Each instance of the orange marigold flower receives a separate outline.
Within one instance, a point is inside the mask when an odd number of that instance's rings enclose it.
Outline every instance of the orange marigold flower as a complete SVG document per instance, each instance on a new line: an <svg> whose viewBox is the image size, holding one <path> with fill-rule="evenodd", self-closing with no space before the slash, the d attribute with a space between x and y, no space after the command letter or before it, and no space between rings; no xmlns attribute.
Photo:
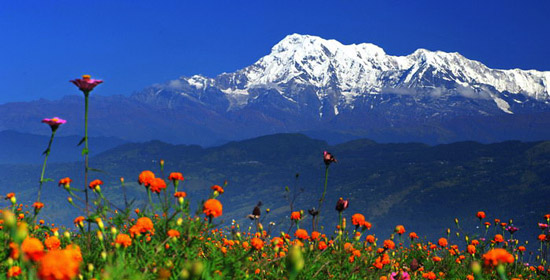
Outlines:
<svg viewBox="0 0 550 280"><path fill-rule="evenodd" d="M184 179L184 178L182 174L183 173L175 172L171 172L169 176L169 180L174 181L183 181Z"/></svg>
<svg viewBox="0 0 550 280"><path fill-rule="evenodd" d="M430 280L435 280L437 277L435 273L431 271L425 273L424 274L423 272L422 277L427 279Z"/></svg>
<svg viewBox="0 0 550 280"><path fill-rule="evenodd" d="M21 249L27 258L33 261L37 261L41 259L44 253L44 247L42 243L39 239L31 237L27 237L23 242L21 245Z"/></svg>
<svg viewBox="0 0 550 280"><path fill-rule="evenodd" d="M471 245L477 246L478 244L479 246L479 241L475 239L471 241Z"/></svg>
<svg viewBox="0 0 550 280"><path fill-rule="evenodd" d="M274 247L278 247L280 248L284 246L284 242L282 238L278 237L274 237L271 241L271 245L272 243Z"/></svg>
<svg viewBox="0 0 550 280"><path fill-rule="evenodd" d="M448 244L448 242L446 238L440 238L438 241L438 245L442 247L446 247Z"/></svg>
<svg viewBox="0 0 550 280"><path fill-rule="evenodd" d="M313 231L311 234L310 238L313 240L317 240L321 234L319 233L321 232Z"/></svg>
<svg viewBox="0 0 550 280"><path fill-rule="evenodd" d="M11 192L9 193L5 196L6 201L8 199L10 199L14 197L15 197L15 193Z"/></svg>
<svg viewBox="0 0 550 280"><path fill-rule="evenodd" d="M501 235L500 234L496 234L494 237L494 241L495 243L499 243L504 242L504 237Z"/></svg>
<svg viewBox="0 0 550 280"><path fill-rule="evenodd" d="M59 180L58 185L59 186L66 186L70 185L70 184L72 181L73 180L68 177L66 177L64 178Z"/></svg>
<svg viewBox="0 0 550 280"><path fill-rule="evenodd" d="M180 237L180 233L179 231L174 229L170 229L169 231L168 229L167 235L170 237L176 238Z"/></svg>
<svg viewBox="0 0 550 280"><path fill-rule="evenodd" d="M387 239L389 240L385 240L383 244L383 247L387 249L395 249L395 243L391 240Z"/></svg>
<svg viewBox="0 0 550 280"><path fill-rule="evenodd" d="M148 170L141 172L138 178L138 183L147 187L150 185L151 181L155 178L155 174L152 172Z"/></svg>
<svg viewBox="0 0 550 280"><path fill-rule="evenodd" d="M328 246L325 241L320 241L318 245L318 249L322 251L323 250L325 250Z"/></svg>
<svg viewBox="0 0 550 280"><path fill-rule="evenodd" d="M94 189L99 186L104 184L103 183L101 180L97 179L95 181L94 179L91 183L90 181L89 187L90 189Z"/></svg>
<svg viewBox="0 0 550 280"><path fill-rule="evenodd" d="M396 226L394 231L400 235L403 235L401 234L405 233L405 229L403 225L399 225L397 226Z"/></svg>
<svg viewBox="0 0 550 280"><path fill-rule="evenodd" d="M417 239L419 238L417 234L414 232L412 232L409 234L409 238L412 240Z"/></svg>
<svg viewBox="0 0 550 280"><path fill-rule="evenodd" d="M164 180L161 178L153 178L149 183L149 189L153 192L158 194L162 190L166 188L166 184Z"/></svg>
<svg viewBox="0 0 550 280"><path fill-rule="evenodd" d="M10 249L10 257L15 260L19 258L19 248L17 244L13 242L12 241L9 245Z"/></svg>
<svg viewBox="0 0 550 280"><path fill-rule="evenodd" d="M180 198L185 198L187 196L186 192L175 192L174 195L174 197L178 198L182 197Z"/></svg>
<svg viewBox="0 0 550 280"><path fill-rule="evenodd" d="M477 216L480 220L485 218L486 216L485 212L481 211L479 211L478 213L477 211L476 218Z"/></svg>
<svg viewBox="0 0 550 280"><path fill-rule="evenodd" d="M524 246L519 246L518 249L520 252L524 252L526 249L526 247Z"/></svg>
<svg viewBox="0 0 550 280"><path fill-rule="evenodd" d="M349 252L350 251L354 249L352 244L350 242L346 242L344 245L344 250Z"/></svg>
<svg viewBox="0 0 550 280"><path fill-rule="evenodd" d="M215 199L209 199L204 203L203 208L203 213L207 216L213 218L215 218L221 216L223 211L223 207L220 201L219 201Z"/></svg>
<svg viewBox="0 0 550 280"><path fill-rule="evenodd" d="M74 219L74 224L78 226L83 226L83 221L86 219L82 216L80 216Z"/></svg>
<svg viewBox="0 0 550 280"><path fill-rule="evenodd" d="M261 239L254 237L256 238L252 238L250 242L252 247L253 247L257 250L261 250L264 246L264 241L261 240Z"/></svg>
<svg viewBox="0 0 550 280"><path fill-rule="evenodd" d="M7 278L17 277L17 276L21 275L22 271L20 267L18 266L13 266L12 268L11 266L7 273Z"/></svg>
<svg viewBox="0 0 550 280"><path fill-rule="evenodd" d="M483 255L483 259L486 266L492 266L492 267L496 266L500 263L513 263L515 259L514 260L514 256L504 249L500 248L496 248L489 251L485 254Z"/></svg>
<svg viewBox="0 0 550 280"><path fill-rule="evenodd" d="M67 253L71 254L73 259L79 262L80 262L83 260L80 248L78 245L74 244L68 244L65 249L67 252Z"/></svg>
<svg viewBox="0 0 550 280"><path fill-rule="evenodd" d="M357 213L352 216L352 224L356 226L361 226L365 223L365 219L364 215Z"/></svg>
<svg viewBox="0 0 550 280"><path fill-rule="evenodd" d="M122 234L118 234L115 240L115 243L126 248L132 245L132 240L129 235L120 233Z"/></svg>
<svg viewBox="0 0 550 280"><path fill-rule="evenodd" d="M440 262L442 259L440 257L436 256L435 256L431 259L435 262Z"/></svg>
<svg viewBox="0 0 550 280"><path fill-rule="evenodd" d="M130 230L128 230L131 236L134 237L135 235L139 235L141 234L141 230L140 229L137 225L133 225L133 226L128 229Z"/></svg>
<svg viewBox="0 0 550 280"><path fill-rule="evenodd" d="M154 225L151 219L147 217L141 217L140 219L139 217L135 225L139 230L141 233L152 232L154 229Z"/></svg>
<svg viewBox="0 0 550 280"><path fill-rule="evenodd" d="M472 255L474 255L476 252L476 247L473 245L468 245L467 248L468 253Z"/></svg>
<svg viewBox="0 0 550 280"><path fill-rule="evenodd" d="M44 206L44 204L40 202L34 202L32 206L33 206L33 208L37 211L43 208Z"/></svg>
<svg viewBox="0 0 550 280"><path fill-rule="evenodd" d="M296 221L300 220L301 218L301 212L297 211L295 211L291 213L290 219Z"/></svg>
<svg viewBox="0 0 550 280"><path fill-rule="evenodd" d="M372 224L370 222L366 221L363 223L363 227L364 227L368 230L370 230L372 226Z"/></svg>
<svg viewBox="0 0 550 280"><path fill-rule="evenodd" d="M545 234L541 234L538 236L538 240L542 242L543 241L546 239L546 235Z"/></svg>
<svg viewBox="0 0 550 280"><path fill-rule="evenodd" d="M375 237L372 235L368 235L366 236L366 240L368 243L372 243L371 244L375 242Z"/></svg>
<svg viewBox="0 0 550 280"><path fill-rule="evenodd" d="M300 229L296 230L295 234L294 234L297 238L302 239L304 240L309 238L308 232L304 229Z"/></svg>
<svg viewBox="0 0 550 280"><path fill-rule="evenodd" d="M211 186L211 189L218 192L219 194L223 194L224 193L224 189L220 186L218 185L215 185Z"/></svg>
<svg viewBox="0 0 550 280"><path fill-rule="evenodd" d="M42 259L39 266L37 274L40 280L70 280L75 278L79 273L80 261L75 259L73 250L54 250L47 253Z"/></svg>
<svg viewBox="0 0 550 280"><path fill-rule="evenodd" d="M44 242L45 245L48 250L55 250L59 248L61 244L60 240L56 236L53 236L46 238Z"/></svg>

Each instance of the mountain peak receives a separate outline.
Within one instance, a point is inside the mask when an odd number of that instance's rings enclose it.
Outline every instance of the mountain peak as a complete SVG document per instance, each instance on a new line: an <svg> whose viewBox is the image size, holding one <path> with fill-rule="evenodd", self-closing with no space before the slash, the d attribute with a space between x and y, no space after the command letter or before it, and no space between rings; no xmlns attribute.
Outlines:
<svg viewBox="0 0 550 280"><path fill-rule="evenodd" d="M308 50L323 50L333 55L337 52L359 52L364 54L385 55L384 50L378 46L370 43L366 43L345 45L334 39L324 39L318 36L310 35L303 35L296 33L289 35L284 38L272 48L272 54L282 53L287 51Z"/></svg>

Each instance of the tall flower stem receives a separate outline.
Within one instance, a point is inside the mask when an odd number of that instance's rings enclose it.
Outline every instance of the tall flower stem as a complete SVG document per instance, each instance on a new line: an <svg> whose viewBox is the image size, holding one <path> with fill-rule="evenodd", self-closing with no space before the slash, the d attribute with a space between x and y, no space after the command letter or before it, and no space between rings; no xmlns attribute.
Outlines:
<svg viewBox="0 0 550 280"><path fill-rule="evenodd" d="M89 202L88 187L87 189L88 183L89 160L88 132L88 118L89 90L88 92L84 92L85 98L85 120L84 118L85 124L85 131L84 142L85 146L82 152L82 153L85 157L85 164L84 185L85 198L86 208L86 215L89 216ZM89 225L88 230L90 230L90 224L87 225Z"/></svg>
<svg viewBox="0 0 550 280"><path fill-rule="evenodd" d="M319 205L318 208L319 213L316 217L316 222L315 224L317 229L317 226L319 221L321 210L322 205L324 201L327 189L328 179L329 169L329 165L326 165L325 172L325 176L324 189L321 197L319 201Z"/></svg>
<svg viewBox="0 0 550 280"><path fill-rule="evenodd" d="M52 130L52 132L48 145L48 147L44 153L45 153L45 157L42 168L41 175L39 183L39 188L37 198L37 202L40 202L41 196L41 192L44 181L44 178L46 166L49 154L50 154L51 146L53 142L54 137L56 132L56 130Z"/></svg>

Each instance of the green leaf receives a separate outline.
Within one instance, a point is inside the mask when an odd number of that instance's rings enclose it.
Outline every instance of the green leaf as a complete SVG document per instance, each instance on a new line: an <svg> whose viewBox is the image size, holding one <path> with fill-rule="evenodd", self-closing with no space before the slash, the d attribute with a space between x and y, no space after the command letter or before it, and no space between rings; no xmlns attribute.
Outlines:
<svg viewBox="0 0 550 280"><path fill-rule="evenodd" d="M100 172L101 173L105 173L105 171L99 169L93 168L88 168L89 171Z"/></svg>
<svg viewBox="0 0 550 280"><path fill-rule="evenodd" d="M82 155L87 155L89 152L90 151L86 148L85 147L82 151Z"/></svg>
<svg viewBox="0 0 550 280"><path fill-rule="evenodd" d="M49 154L50 150L49 148L45 150L42 154L43 155Z"/></svg>
<svg viewBox="0 0 550 280"><path fill-rule="evenodd" d="M54 180L50 178L46 178L42 181L45 182L54 181Z"/></svg>

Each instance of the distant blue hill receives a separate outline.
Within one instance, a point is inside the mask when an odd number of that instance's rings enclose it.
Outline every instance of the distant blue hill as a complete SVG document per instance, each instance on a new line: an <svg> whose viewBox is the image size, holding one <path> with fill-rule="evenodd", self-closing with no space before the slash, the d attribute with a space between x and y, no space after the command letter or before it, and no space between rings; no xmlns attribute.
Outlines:
<svg viewBox="0 0 550 280"><path fill-rule="evenodd" d="M0 146L3 147L0 151L0 164L19 164L23 163L36 164L41 163L45 157L42 154L46 148L49 140L49 136L24 133L9 130L0 132ZM79 161L83 159L81 154L82 146L77 146L82 137L74 135L68 136L60 136L57 134L52 145L52 151L48 160L50 163L61 162L68 162ZM117 146L129 142L113 137L90 137L90 149L91 155L95 155Z"/></svg>

